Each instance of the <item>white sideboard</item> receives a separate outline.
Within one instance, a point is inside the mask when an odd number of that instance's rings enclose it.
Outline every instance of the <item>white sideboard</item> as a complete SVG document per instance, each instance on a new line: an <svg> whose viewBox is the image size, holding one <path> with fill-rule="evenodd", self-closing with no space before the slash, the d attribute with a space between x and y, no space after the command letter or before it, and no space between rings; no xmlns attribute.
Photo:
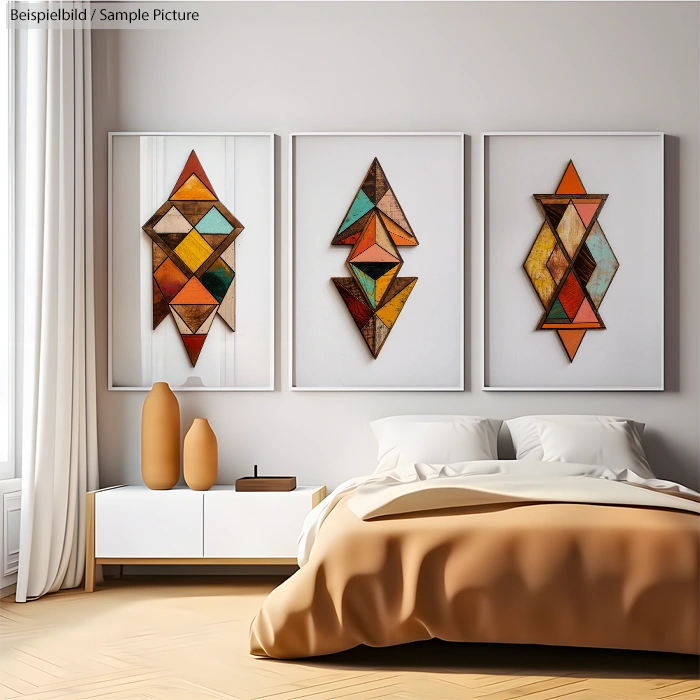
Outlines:
<svg viewBox="0 0 700 700"><path fill-rule="evenodd" d="M103 489L87 494L86 570L85 587L88 592L93 590L96 564L296 564L297 539L306 516L326 495L326 486L315 487L301 486L290 492L237 492L233 486L215 486L208 491L192 491L184 486L162 491L151 490L144 486L134 485Z"/></svg>

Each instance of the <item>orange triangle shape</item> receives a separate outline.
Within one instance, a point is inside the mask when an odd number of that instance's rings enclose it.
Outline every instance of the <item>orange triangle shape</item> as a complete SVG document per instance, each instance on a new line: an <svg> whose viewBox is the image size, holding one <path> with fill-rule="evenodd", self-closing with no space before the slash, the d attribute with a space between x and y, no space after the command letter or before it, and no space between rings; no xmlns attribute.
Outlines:
<svg viewBox="0 0 700 700"><path fill-rule="evenodd" d="M174 298L170 302L171 305L187 304L211 304L218 305L219 302L213 297L196 276L193 276L182 288Z"/></svg>
<svg viewBox="0 0 700 700"><path fill-rule="evenodd" d="M195 200L199 201L206 200L216 200L217 198L202 182L195 174L191 174L185 182L170 198L172 200Z"/></svg>
<svg viewBox="0 0 700 700"><path fill-rule="evenodd" d="M414 235L410 234L403 229L384 213L380 211L380 217L393 241L395 245L413 246L418 245L418 242Z"/></svg>
<svg viewBox="0 0 700 700"><path fill-rule="evenodd" d="M579 177L573 162L570 160L563 176L555 193L556 194L586 194L586 191Z"/></svg>
<svg viewBox="0 0 700 700"><path fill-rule="evenodd" d="M572 362L583 339L586 333L585 329L581 330L558 330L557 332L562 342L570 360Z"/></svg>
<svg viewBox="0 0 700 700"><path fill-rule="evenodd" d="M375 244L376 236L376 216L371 216L350 254L350 259L358 255L368 249Z"/></svg>
<svg viewBox="0 0 700 700"><path fill-rule="evenodd" d="M169 199L172 199L174 195L193 173L194 173L216 198L214 190L194 150L192 150L175 186L172 191Z"/></svg>

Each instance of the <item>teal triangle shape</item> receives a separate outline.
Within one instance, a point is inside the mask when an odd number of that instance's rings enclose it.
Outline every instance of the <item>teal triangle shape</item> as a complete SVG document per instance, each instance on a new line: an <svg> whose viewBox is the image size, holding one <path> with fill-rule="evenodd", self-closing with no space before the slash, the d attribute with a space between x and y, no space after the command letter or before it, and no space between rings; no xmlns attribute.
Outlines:
<svg viewBox="0 0 700 700"><path fill-rule="evenodd" d="M360 190L357 195L346 216L346 217L338 231L339 234L346 229L369 211L375 207L374 203L370 199L363 190Z"/></svg>
<svg viewBox="0 0 700 700"><path fill-rule="evenodd" d="M234 229L231 225L213 205L205 216L196 224L196 230L201 234L229 234Z"/></svg>
<svg viewBox="0 0 700 700"><path fill-rule="evenodd" d="M376 308L376 281L357 267L357 266L351 263L350 265L358 282L366 294L368 299L373 307Z"/></svg>
<svg viewBox="0 0 700 700"><path fill-rule="evenodd" d="M556 299L549 312L547 316L547 321L569 322L569 319L559 299Z"/></svg>

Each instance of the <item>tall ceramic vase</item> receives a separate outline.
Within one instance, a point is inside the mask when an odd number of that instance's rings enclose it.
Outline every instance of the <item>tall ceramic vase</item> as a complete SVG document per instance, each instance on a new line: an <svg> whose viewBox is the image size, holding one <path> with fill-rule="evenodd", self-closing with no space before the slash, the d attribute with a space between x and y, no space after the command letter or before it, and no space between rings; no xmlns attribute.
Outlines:
<svg viewBox="0 0 700 700"><path fill-rule="evenodd" d="M218 460L218 449L216 436L207 420L203 418L195 418L191 427L184 439L184 450L183 454L184 476L186 482L191 490L205 491L211 488L217 480Z"/></svg>
<svg viewBox="0 0 700 700"><path fill-rule="evenodd" d="M178 401L166 382L156 382L143 403L142 415L141 466L143 482L151 489L157 490L172 489L177 483L180 476L180 411Z"/></svg>

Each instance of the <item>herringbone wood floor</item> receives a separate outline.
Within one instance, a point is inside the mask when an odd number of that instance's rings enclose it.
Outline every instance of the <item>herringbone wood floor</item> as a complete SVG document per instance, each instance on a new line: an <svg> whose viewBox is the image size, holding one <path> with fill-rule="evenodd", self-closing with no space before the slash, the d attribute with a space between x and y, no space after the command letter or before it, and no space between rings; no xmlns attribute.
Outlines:
<svg viewBox="0 0 700 700"><path fill-rule="evenodd" d="M159 579L136 577L103 585L90 595L81 590L62 592L22 606L9 597L0 603L1 656L0 699L23 698L34 700L318 700L388 698L414 700L700 700L698 658L649 653L491 645L450 644L434 641L390 649L361 648L332 657L294 662L255 659L248 654L248 626L263 599L281 578L222 577Z"/></svg>

